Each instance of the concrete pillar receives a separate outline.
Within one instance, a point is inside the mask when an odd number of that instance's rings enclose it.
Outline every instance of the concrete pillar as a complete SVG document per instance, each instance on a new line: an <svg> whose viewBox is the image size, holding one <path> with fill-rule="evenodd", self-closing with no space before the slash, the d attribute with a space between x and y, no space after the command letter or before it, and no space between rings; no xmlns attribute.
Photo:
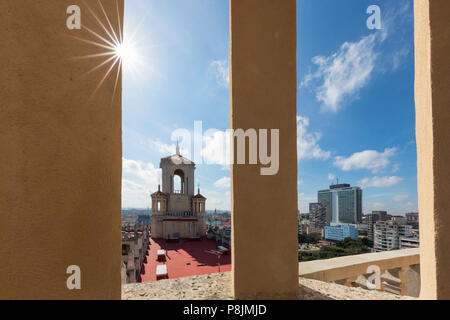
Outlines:
<svg viewBox="0 0 450 320"><path fill-rule="evenodd" d="M296 102L297 88L296 65L296 0L231 0L231 129L280 129L279 173L272 176L261 176L261 165L233 165L231 173L232 179L232 240L232 267L234 296L238 299L260 299L297 298L299 289L298 280L297 231L297 160L296 137Z"/></svg>
<svg viewBox="0 0 450 320"><path fill-rule="evenodd" d="M415 0L415 45L416 67L416 128L418 156L418 186L420 225L420 237L421 251L420 255L421 283L421 299L450 299L450 254L448 250L450 243L450 199L449 195L450 185L450 150L448 146L450 139L450 110L449 106L450 96L450 21L448 17L450 10L450 2L446 0Z"/></svg>
<svg viewBox="0 0 450 320"><path fill-rule="evenodd" d="M103 32L82 2L77 0L40 1L18 0L1 0L0 36L2 43L0 58L3 64L0 80L0 157L0 299L120 299L121 285L121 80L119 76L114 100L112 95L116 81L115 74L107 78L96 94L91 95L107 70L107 66L82 78L82 74L101 62L104 58L76 60L70 58L102 52L104 49L73 39L69 35L99 41L85 30L69 30L66 25L68 6L76 4L81 7L82 23L99 33ZM123 0L102 0L117 34L123 18ZM67 267L75 264L81 268L81 290L68 290L66 283L68 276ZM97 3L93 1L89 4L100 18L103 14ZM119 15L115 4L119 5Z"/></svg>

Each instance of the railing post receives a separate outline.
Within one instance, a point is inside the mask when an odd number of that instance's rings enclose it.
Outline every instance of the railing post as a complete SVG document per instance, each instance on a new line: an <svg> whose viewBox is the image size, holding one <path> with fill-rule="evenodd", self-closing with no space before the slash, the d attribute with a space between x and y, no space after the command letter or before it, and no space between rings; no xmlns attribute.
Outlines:
<svg viewBox="0 0 450 320"><path fill-rule="evenodd" d="M408 284L409 280L405 275L404 273L409 269L409 265L408 267L401 267L401 268L398 273L398 274L400 281L401 281L400 286L401 295L407 295L408 291Z"/></svg>

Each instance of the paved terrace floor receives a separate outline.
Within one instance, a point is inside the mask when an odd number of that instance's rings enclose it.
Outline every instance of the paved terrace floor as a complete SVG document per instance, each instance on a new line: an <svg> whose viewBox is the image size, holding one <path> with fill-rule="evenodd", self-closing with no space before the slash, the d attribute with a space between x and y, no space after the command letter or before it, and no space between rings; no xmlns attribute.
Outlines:
<svg viewBox="0 0 450 320"><path fill-rule="evenodd" d="M183 278L153 282L122 285L122 300L232 300L231 289L231 273L227 272ZM415 300L414 298L395 295L383 292L364 290L366 289L347 287L332 283L327 283L315 280L299 278L299 298L305 300Z"/></svg>
<svg viewBox="0 0 450 320"><path fill-rule="evenodd" d="M219 273L219 268L217 264L217 256L205 251L216 250L216 244L214 240L209 240L204 238L199 241L195 241L186 239L181 239L179 243L167 243L167 253L166 262L169 279L174 279L215 273ZM161 265L165 263L157 261L157 250L166 250L166 242L162 239L156 239L150 238L150 248L143 268L141 272L141 282L149 282L156 281L156 271L157 265ZM231 255L223 255L220 259L220 272L228 272L231 271Z"/></svg>

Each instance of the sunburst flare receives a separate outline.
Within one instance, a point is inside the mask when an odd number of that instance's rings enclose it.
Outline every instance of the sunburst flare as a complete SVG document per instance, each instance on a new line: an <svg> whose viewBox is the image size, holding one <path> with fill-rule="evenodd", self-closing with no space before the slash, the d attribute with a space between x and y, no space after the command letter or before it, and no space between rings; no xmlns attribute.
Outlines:
<svg viewBox="0 0 450 320"><path fill-rule="evenodd" d="M96 23L96 27L89 27L82 23L82 30L88 34L90 38L70 35L68 36L74 39L105 50L102 52L73 57L73 60L98 59L102 58L100 62L82 74L82 77L86 76L101 69L105 72L92 94L93 95L98 91L106 80L111 76L114 80L114 89L112 95L112 99L114 99L118 86L121 73L124 66L133 67L139 58L137 52L137 46L132 37L128 37L122 34L123 30L121 23L121 15L118 1L116 0L116 9L112 16L109 16L104 7L101 0L97 0L98 10L96 11L103 14L98 14L83 0L83 4ZM114 24L117 20L117 25L115 29Z"/></svg>

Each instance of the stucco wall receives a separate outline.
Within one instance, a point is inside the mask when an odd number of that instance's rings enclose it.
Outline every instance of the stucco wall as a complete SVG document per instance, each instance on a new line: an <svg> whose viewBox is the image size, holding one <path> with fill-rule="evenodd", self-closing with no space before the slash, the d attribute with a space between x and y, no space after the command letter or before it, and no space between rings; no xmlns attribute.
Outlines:
<svg viewBox="0 0 450 320"><path fill-rule="evenodd" d="M67 37L70 35L95 39L84 30L69 30L66 26L66 10L69 5L78 4L82 11L82 22L98 32L102 31L81 1L51 0L32 1L26 0L1 0L0 37L2 41L0 56L2 67L0 78L0 159L0 299L81 299L120 299L121 276L120 272L121 250L120 228L121 204L121 81L120 76L115 99L111 98L116 78L109 77L95 95L91 95L107 69L103 68L83 77L85 73L103 59L70 60L71 58L100 52L104 49ZM103 4L115 26L122 22L123 0L103 0ZM78 265L81 269L81 290L69 291L66 286L68 265ZM95 1L88 1L98 16L103 15ZM120 20L117 14L116 1L120 7Z"/></svg>
<svg viewBox="0 0 450 320"><path fill-rule="evenodd" d="M445 0L415 0L415 43L416 65L416 128L418 155L418 183L421 247L421 297L425 299L450 299L450 253L448 249L450 242L450 198L448 194L450 187L450 150L448 146L450 135L450 111L449 107L450 95L450 23L448 17L450 10L450 2Z"/></svg>
<svg viewBox="0 0 450 320"><path fill-rule="evenodd" d="M280 129L280 162L278 175L262 176L260 172L261 165L232 165L232 179L232 225L233 241L232 256L233 289L235 298L256 298L260 299L281 298L295 298L298 293L297 220L297 169L296 134L296 103L297 89L296 66L296 0L275 1L271 0L231 0L231 129Z"/></svg>
<svg viewBox="0 0 450 320"><path fill-rule="evenodd" d="M187 211L191 211L192 210L191 201L190 197L188 195L180 194L170 194L169 197L168 206L168 210L169 212L180 213Z"/></svg>

